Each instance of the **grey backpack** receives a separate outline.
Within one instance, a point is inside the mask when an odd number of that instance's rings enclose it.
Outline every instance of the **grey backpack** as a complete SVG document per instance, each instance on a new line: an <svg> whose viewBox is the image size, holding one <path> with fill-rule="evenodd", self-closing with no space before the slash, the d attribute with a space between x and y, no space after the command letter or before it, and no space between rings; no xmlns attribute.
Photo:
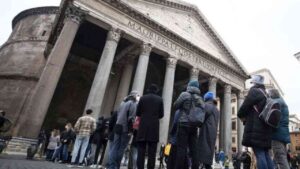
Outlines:
<svg viewBox="0 0 300 169"><path fill-rule="evenodd" d="M191 106L189 111L188 116L189 121L192 126L201 127L205 120L205 114L204 107L196 105L195 102L196 98L191 94Z"/></svg>
<svg viewBox="0 0 300 169"><path fill-rule="evenodd" d="M256 106L254 106L254 108L259 114L259 118L265 122L268 125L274 128L277 128L279 124L281 116L280 105L279 103L268 96L267 96L263 90L259 89L264 95L266 98L266 103L262 111L260 113L258 110Z"/></svg>

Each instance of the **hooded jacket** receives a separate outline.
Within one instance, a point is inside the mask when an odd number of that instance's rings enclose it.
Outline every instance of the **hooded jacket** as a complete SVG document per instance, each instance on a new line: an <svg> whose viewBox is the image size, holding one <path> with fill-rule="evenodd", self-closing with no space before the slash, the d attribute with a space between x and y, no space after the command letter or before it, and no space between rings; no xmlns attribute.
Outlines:
<svg viewBox="0 0 300 169"><path fill-rule="evenodd" d="M280 104L281 116L278 128L277 128L273 131L272 140L274 140L282 142L286 144L290 143L289 125L289 112L288 107L285 102L282 98L278 98L274 100L276 101Z"/></svg>

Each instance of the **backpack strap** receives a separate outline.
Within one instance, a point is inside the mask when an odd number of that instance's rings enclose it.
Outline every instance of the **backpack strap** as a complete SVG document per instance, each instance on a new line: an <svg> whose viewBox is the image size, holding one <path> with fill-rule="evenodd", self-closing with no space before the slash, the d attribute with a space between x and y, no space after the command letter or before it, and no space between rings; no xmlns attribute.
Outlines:
<svg viewBox="0 0 300 169"><path fill-rule="evenodd" d="M263 95L267 98L269 98L267 94L261 89L259 87L259 92L260 90L262 94L263 92Z"/></svg>
<svg viewBox="0 0 300 169"><path fill-rule="evenodd" d="M270 98L268 96L262 89L258 88L258 89L265 97L266 99ZM260 113L258 110L257 106L255 105L253 106L256 112L259 113Z"/></svg>

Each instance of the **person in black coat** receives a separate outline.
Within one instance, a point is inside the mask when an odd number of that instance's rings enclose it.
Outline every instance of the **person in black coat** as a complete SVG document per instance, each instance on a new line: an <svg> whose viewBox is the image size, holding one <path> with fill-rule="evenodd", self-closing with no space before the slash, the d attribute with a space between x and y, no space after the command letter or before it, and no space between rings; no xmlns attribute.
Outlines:
<svg viewBox="0 0 300 169"><path fill-rule="evenodd" d="M76 136L75 137L75 133L72 127L72 124L71 123L67 123L65 127L65 129L62 133L60 138L61 144L61 150L62 158L61 158L63 162L67 162L68 160L68 148L70 143L74 140Z"/></svg>
<svg viewBox="0 0 300 169"><path fill-rule="evenodd" d="M105 122L104 117L99 117L97 123L96 129L93 133L90 138L91 146L91 157L93 161L93 164L96 165L98 160L98 158L101 148L104 143L104 136Z"/></svg>
<svg viewBox="0 0 300 169"><path fill-rule="evenodd" d="M251 82L255 85L250 88L249 92L240 108L238 113L238 117L243 121L245 126L242 144L247 147L252 147L256 157L257 165L257 169L273 169L273 162L270 157L269 152L271 148L272 134L272 128L259 118L259 114L263 109L266 103L266 93L264 84L264 77L260 75L254 75Z"/></svg>
<svg viewBox="0 0 300 169"><path fill-rule="evenodd" d="M136 115L141 118L139 129L137 135L138 148L138 152L137 165L138 169L144 169L144 163L145 159L146 147L148 148L148 160L147 169L154 169L155 165L156 154L157 144L159 140L159 119L163 118L164 114L163 101L161 97L157 95L158 87L153 83L148 90L148 94L141 97L137 107Z"/></svg>
<svg viewBox="0 0 300 169"><path fill-rule="evenodd" d="M201 128L200 133L198 139L198 149L199 147L198 154L199 162L203 164L205 167L205 169L211 169L212 167L215 148L216 141L217 137L218 125L220 114L215 104L214 105L214 101L215 95L211 92L207 92L204 96L205 105L204 109L206 113L205 118L205 120Z"/></svg>

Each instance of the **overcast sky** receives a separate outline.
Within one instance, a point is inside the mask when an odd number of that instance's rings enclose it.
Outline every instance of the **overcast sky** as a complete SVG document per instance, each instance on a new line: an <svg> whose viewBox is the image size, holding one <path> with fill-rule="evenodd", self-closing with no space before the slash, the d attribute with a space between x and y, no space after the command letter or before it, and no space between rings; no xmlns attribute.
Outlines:
<svg viewBox="0 0 300 169"><path fill-rule="evenodd" d="M285 94L285 98L290 108L290 114L300 114L300 64L293 56L295 53L300 51L300 24L299 20L300 12L300 0L209 0L184 0L190 3L196 4L201 11L225 41L247 70L249 73L259 69L264 68L269 68L278 82ZM24 1L16 0L11 0L7 1L3 1L0 7L2 15L0 15L0 45L6 41L11 32L11 22L14 16L23 10L34 7L48 5L59 5L60 0L28 0Z"/></svg>

